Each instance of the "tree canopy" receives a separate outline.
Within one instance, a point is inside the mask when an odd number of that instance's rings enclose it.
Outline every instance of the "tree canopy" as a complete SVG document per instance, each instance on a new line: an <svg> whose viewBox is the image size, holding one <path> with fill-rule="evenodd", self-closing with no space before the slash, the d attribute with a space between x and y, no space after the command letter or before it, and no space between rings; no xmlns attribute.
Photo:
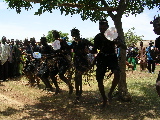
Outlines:
<svg viewBox="0 0 160 120"><path fill-rule="evenodd" d="M129 46L133 44L137 44L138 41L142 41L143 34L142 36L135 35L137 34L134 32L135 28L133 26L132 28L128 30L125 34L125 41L127 46Z"/></svg>
<svg viewBox="0 0 160 120"><path fill-rule="evenodd" d="M8 3L9 8L14 9L16 9L17 13L20 13L22 8L25 8L25 10L28 10L33 8L32 3L40 3L40 7L39 8L35 14L37 15L41 15L43 13L47 11L52 13L53 11L53 10L57 9L61 11L61 14L70 15L76 14L80 14L83 21L84 20L89 19L92 21L97 21L103 17L105 18L109 15L113 14L112 16L116 14L117 12L117 15L124 14L125 14L128 16L130 14L139 14L143 12L145 6L146 7L149 9L153 9L154 7L158 7L160 10L160 5L159 0L3 0Z"/></svg>
<svg viewBox="0 0 160 120"><path fill-rule="evenodd" d="M48 31L48 33L46 37L47 38L47 42L50 42L48 43L55 41L55 38L53 37L52 30L50 31ZM70 35L68 33L64 33L60 31L58 31L60 35L61 38L65 38L66 41L70 40L69 39L68 35Z"/></svg>

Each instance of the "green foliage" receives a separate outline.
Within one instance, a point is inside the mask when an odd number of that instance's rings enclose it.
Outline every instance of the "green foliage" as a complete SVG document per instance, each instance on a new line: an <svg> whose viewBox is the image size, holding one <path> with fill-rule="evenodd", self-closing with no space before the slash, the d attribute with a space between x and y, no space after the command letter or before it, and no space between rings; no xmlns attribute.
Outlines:
<svg viewBox="0 0 160 120"><path fill-rule="evenodd" d="M46 37L47 38L47 42L51 43L51 42L55 41L55 38L53 37L52 30L50 31L48 31L48 33ZM66 39L67 42L69 38L68 35L70 34L66 33L62 33L61 31L57 31L60 33L60 37L63 38L65 37Z"/></svg>
<svg viewBox="0 0 160 120"><path fill-rule="evenodd" d="M59 31L61 39L62 37L63 39L65 36L66 40L67 42L69 39L68 35L70 34L68 33L63 33L60 31Z"/></svg>
<svg viewBox="0 0 160 120"><path fill-rule="evenodd" d="M16 9L17 13L19 13L21 12L21 8L25 8L25 10L28 10L32 8L32 4L29 2L27 1L31 1L40 2L40 6L38 10L35 14L36 15L40 15L45 12L49 12L52 13L53 11L53 10L57 9L61 11L61 14L69 15L80 14L83 21L84 20L89 19L92 21L98 21L99 19L107 17L108 15L107 9L103 7L107 7L114 8L114 10L115 12L117 8L119 10L125 7L124 11L122 11L122 15L123 14L129 15L130 13L133 14L139 14L143 12L144 8L144 7L148 7L148 9L152 9L155 7L156 7L160 8L160 4L158 1L158 0L124 0L106 0L108 1L102 0L27 0L5 0L3 1L7 2L9 8L14 9Z"/></svg>
<svg viewBox="0 0 160 120"><path fill-rule="evenodd" d="M50 43L54 41L53 34L52 36L52 31L48 31L48 35L46 36L48 44L49 43Z"/></svg>
<svg viewBox="0 0 160 120"><path fill-rule="evenodd" d="M130 29L125 33L124 37L125 35L125 41L127 46L129 46L133 44L137 44L137 42L142 40L142 37L145 37L143 35L141 36L136 35L135 31L134 33L135 28L134 27Z"/></svg>
<svg viewBox="0 0 160 120"><path fill-rule="evenodd" d="M12 9L16 9L16 12L19 13L20 13L22 8L25 8L25 10L28 10L33 8L30 2L25 1L21 0L4 0L7 4L8 2L8 7Z"/></svg>
<svg viewBox="0 0 160 120"><path fill-rule="evenodd" d="M92 43L94 43L94 38L92 37L88 38L85 38L88 40Z"/></svg>

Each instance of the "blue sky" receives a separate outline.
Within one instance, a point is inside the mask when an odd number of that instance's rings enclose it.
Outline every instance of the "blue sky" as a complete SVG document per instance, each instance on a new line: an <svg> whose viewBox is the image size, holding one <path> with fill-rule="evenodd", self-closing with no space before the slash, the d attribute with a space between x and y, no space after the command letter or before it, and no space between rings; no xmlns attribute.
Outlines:
<svg viewBox="0 0 160 120"><path fill-rule="evenodd" d="M98 33L99 33L98 26L98 22L92 22L89 20L84 20L86 21L81 20L81 19L80 15L73 15L72 18L69 14L69 16L61 15L60 11L56 10L51 13L46 12L41 15L42 16L35 15L33 14L37 11L38 5L39 4L35 4L33 9L28 11L22 10L23 11L19 14L16 13L16 10L12 9L7 9L7 4L1 0L0 1L0 37L5 36L9 39L16 39L23 40L27 38L35 37L38 42L43 35L47 35L48 31L52 30L56 30L61 31L64 33L69 33L69 36L71 40L70 34L70 30L75 27L80 30L80 33L82 37L86 38L93 37ZM159 36L155 34L154 34L152 25L150 23L155 15L158 15L158 9L156 8L152 10L145 10L143 13L136 16L130 15L129 17L123 16L122 19L123 28L124 32L127 32L129 28L135 27L135 33L140 36L144 35L143 39L146 40L154 40ZM112 20L108 16L108 19L110 27L114 27L114 24Z"/></svg>

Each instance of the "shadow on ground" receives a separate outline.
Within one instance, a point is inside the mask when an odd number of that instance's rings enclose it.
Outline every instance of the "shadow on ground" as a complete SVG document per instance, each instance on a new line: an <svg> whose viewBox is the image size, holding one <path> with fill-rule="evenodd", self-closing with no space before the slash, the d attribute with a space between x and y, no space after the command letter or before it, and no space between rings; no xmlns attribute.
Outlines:
<svg viewBox="0 0 160 120"><path fill-rule="evenodd" d="M83 91L83 95L79 103L75 104L74 101L75 95L68 95L68 91L64 91L60 94L55 96L54 95L46 96L39 98L39 103L32 105L26 105L25 110L26 111L28 111L28 115L23 117L22 120L25 119L30 120L28 119L49 120L55 119L64 120L79 120L102 119L125 119L136 120L141 119L139 120L146 119L156 119L160 118L160 109L159 105L160 101L158 97L154 94L150 94L156 91L155 90L154 86L149 85L145 85L145 87L142 83L141 88L141 89L144 93L144 95L138 96L136 96L132 95L133 99L132 102L126 102L118 101L117 99L113 99L113 100L110 105L103 108L101 106L101 97L98 92L94 91ZM144 97L145 94L146 97Z"/></svg>

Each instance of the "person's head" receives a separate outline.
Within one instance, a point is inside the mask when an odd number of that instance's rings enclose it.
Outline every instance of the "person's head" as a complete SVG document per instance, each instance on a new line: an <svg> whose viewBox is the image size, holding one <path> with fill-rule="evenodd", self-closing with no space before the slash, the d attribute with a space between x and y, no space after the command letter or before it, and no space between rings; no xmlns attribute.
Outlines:
<svg viewBox="0 0 160 120"><path fill-rule="evenodd" d="M33 37L34 38L30 38L30 42L32 46L33 45L34 46L36 42L35 38Z"/></svg>
<svg viewBox="0 0 160 120"><path fill-rule="evenodd" d="M25 39L23 45L24 43L24 47L25 46L29 45L29 43L28 39Z"/></svg>
<svg viewBox="0 0 160 120"><path fill-rule="evenodd" d="M5 44L6 40L7 41L5 36L3 36L2 39L2 44Z"/></svg>
<svg viewBox="0 0 160 120"><path fill-rule="evenodd" d="M71 35L74 41L75 39L75 41L79 40L80 36L80 31L79 30L74 28L74 29L71 30Z"/></svg>
<svg viewBox="0 0 160 120"><path fill-rule="evenodd" d="M105 19L103 19L99 21L99 29L101 33L103 33L109 28L108 21Z"/></svg>
<svg viewBox="0 0 160 120"><path fill-rule="evenodd" d="M11 44L14 45L14 39L11 39Z"/></svg>
<svg viewBox="0 0 160 120"><path fill-rule="evenodd" d="M152 30L156 33L154 34L160 35L160 17L159 16L155 18L154 19L151 23L150 21L150 24L153 24L154 30Z"/></svg>
<svg viewBox="0 0 160 120"><path fill-rule="evenodd" d="M47 45L47 41L46 37L41 37L40 42L42 45Z"/></svg>
<svg viewBox="0 0 160 120"><path fill-rule="evenodd" d="M142 48L143 46L143 42L141 40L140 45Z"/></svg>
<svg viewBox="0 0 160 120"><path fill-rule="evenodd" d="M58 40L60 37L60 35L58 31L56 30L52 30L53 37L56 39L54 40Z"/></svg>
<svg viewBox="0 0 160 120"><path fill-rule="evenodd" d="M20 43L20 42L17 38L16 40L16 45L19 45Z"/></svg>
<svg viewBox="0 0 160 120"><path fill-rule="evenodd" d="M153 46L154 42L150 41L149 44L149 46Z"/></svg>
<svg viewBox="0 0 160 120"><path fill-rule="evenodd" d="M11 42L9 39L5 42L8 44L12 43Z"/></svg>

